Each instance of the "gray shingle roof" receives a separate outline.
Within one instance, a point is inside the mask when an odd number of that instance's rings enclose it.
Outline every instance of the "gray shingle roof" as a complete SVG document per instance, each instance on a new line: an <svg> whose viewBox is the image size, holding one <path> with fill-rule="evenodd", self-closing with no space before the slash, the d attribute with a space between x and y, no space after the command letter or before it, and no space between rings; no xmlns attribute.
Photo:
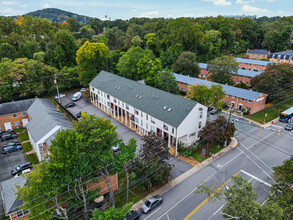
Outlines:
<svg viewBox="0 0 293 220"><path fill-rule="evenodd" d="M93 86L93 87L103 91L112 96L130 105L137 109L142 111L172 126L177 128L182 122L194 107L198 103L196 102L152 87L151 87L122 77L105 71L101 71L90 83L89 85ZM169 107L172 110L168 111ZM167 107L164 109L165 105Z"/></svg>
<svg viewBox="0 0 293 220"><path fill-rule="evenodd" d="M288 50L286 51L279 52L273 53L271 53L269 57L272 58L276 58L277 60L277 58L289 60L289 58L292 59L293 57L293 52L292 50ZM280 54L280 58L279 56Z"/></svg>
<svg viewBox="0 0 293 220"><path fill-rule="evenodd" d="M213 85L222 85L224 93L228 95L232 95L233 96L250 100L254 100L262 94L262 93L257 92L240 88L235 87L221 84L209 81L196 78L183 75L174 73L174 75L176 79L178 82L182 82L191 85L196 85L201 84L210 87Z"/></svg>
<svg viewBox="0 0 293 220"><path fill-rule="evenodd" d="M5 214L8 215L13 212L17 211L17 207L20 205L22 205L22 201L21 200L17 200L18 196L15 194L17 190L16 186L22 187L25 185L26 181L23 177L19 176L21 177L12 178L8 180L1 182L1 192L4 200L4 204Z"/></svg>
<svg viewBox="0 0 293 220"><path fill-rule="evenodd" d="M263 50L255 49L256 50L251 50L248 52L246 53L251 54L257 54L268 55L268 51L267 50Z"/></svg>
<svg viewBox="0 0 293 220"><path fill-rule="evenodd" d="M72 124L70 120L64 117L63 113L57 111L56 107L50 100L46 99L40 99L38 98L31 106L28 110L27 112L31 119L27 125L26 126L35 142L39 141L42 138L55 127L59 125L59 126L67 128L72 128L71 125Z"/></svg>
<svg viewBox="0 0 293 220"><path fill-rule="evenodd" d="M270 63L272 62L259 60L247 59L239 58L235 58L235 61L239 63L245 63L258 65L262 65L266 66Z"/></svg>
<svg viewBox="0 0 293 220"><path fill-rule="evenodd" d="M237 71L237 75L245 76L249 77L253 77L252 78L256 76L261 74L263 72L259 72L247 70L240 69Z"/></svg>
<svg viewBox="0 0 293 220"><path fill-rule="evenodd" d="M32 104L35 100L36 99L28 99L26 100L22 100L5 103L0 104L0 117L1 115L14 114L12 113L26 112L28 109Z"/></svg>

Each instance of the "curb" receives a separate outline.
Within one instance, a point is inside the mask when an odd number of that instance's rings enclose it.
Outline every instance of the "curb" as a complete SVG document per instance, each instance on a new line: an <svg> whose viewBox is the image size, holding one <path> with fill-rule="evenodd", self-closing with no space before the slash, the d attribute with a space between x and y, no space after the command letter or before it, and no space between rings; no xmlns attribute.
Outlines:
<svg viewBox="0 0 293 220"><path fill-rule="evenodd" d="M166 184L160 188L156 190L132 206L132 210L139 210L146 200L156 195L162 195L166 193L177 185L179 184L192 175L208 165L231 150L235 148L238 144L238 142L236 138L232 136L231 142L227 147L223 149L219 152L215 154L214 158L210 157L192 168L178 177L171 181Z"/></svg>

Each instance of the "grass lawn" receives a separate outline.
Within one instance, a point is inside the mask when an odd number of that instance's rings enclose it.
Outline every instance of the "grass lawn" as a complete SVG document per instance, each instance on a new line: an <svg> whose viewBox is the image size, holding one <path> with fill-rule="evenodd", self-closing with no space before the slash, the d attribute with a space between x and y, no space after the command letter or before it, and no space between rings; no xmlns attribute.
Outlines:
<svg viewBox="0 0 293 220"><path fill-rule="evenodd" d="M20 142L26 141L29 140L29 137L27 132L23 133L22 133L18 135L18 138Z"/></svg>
<svg viewBox="0 0 293 220"><path fill-rule="evenodd" d="M26 143L22 144L22 147L24 152L28 152L32 150L32 147L30 143Z"/></svg>
<svg viewBox="0 0 293 220"><path fill-rule="evenodd" d="M208 158L209 156L210 153L215 154L221 150L221 149L222 148L218 149L218 146L214 145L210 145L209 148L209 150L207 154L208 156L206 157L205 157L198 152L197 152L191 157L195 160L199 162L201 162Z"/></svg>
<svg viewBox="0 0 293 220"><path fill-rule="evenodd" d="M14 130L16 133L21 132L25 129L21 128L18 128L20 129L16 129Z"/></svg>
<svg viewBox="0 0 293 220"><path fill-rule="evenodd" d="M279 103L273 106L263 110L254 114L245 116L246 117L262 124L264 124L265 113L266 114L267 114L266 120L265 121L266 123L278 117L281 112L293 106L293 98L290 99Z"/></svg>
<svg viewBox="0 0 293 220"><path fill-rule="evenodd" d="M31 164L38 164L39 162L39 161L36 154L34 153L32 154L25 155L27 161L31 162Z"/></svg>

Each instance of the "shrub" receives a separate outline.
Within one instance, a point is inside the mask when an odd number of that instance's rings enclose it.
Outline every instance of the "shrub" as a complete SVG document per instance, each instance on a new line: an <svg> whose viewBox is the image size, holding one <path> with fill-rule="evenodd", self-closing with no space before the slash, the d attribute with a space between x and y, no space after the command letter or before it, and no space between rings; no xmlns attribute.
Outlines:
<svg viewBox="0 0 293 220"><path fill-rule="evenodd" d="M32 147L30 143L26 143L22 144L22 147L24 152L28 152L32 150Z"/></svg>
<svg viewBox="0 0 293 220"><path fill-rule="evenodd" d="M25 129L21 128L16 129L14 130L17 134L17 132L21 132Z"/></svg>
<svg viewBox="0 0 293 220"><path fill-rule="evenodd" d="M34 152L33 154L29 154L25 156L27 161L28 161L32 164L38 164L39 162L39 161L36 154Z"/></svg>
<svg viewBox="0 0 293 220"><path fill-rule="evenodd" d="M26 141L29 140L29 137L27 132L23 133L22 133L18 135L18 138L20 142Z"/></svg>

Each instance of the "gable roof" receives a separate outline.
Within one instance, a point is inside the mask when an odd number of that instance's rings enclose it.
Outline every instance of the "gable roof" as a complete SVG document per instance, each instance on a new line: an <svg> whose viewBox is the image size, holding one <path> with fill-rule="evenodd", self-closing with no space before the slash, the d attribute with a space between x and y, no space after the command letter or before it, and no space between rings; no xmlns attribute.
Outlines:
<svg viewBox="0 0 293 220"><path fill-rule="evenodd" d="M267 50L263 50L255 49L253 50L251 50L246 53L251 54L257 54L268 55L269 52Z"/></svg>
<svg viewBox="0 0 293 220"><path fill-rule="evenodd" d="M35 100L36 99L29 99L25 100L22 100L10 102L0 104L0 116L5 115L22 112L26 112L28 109L32 104Z"/></svg>
<svg viewBox="0 0 293 220"><path fill-rule="evenodd" d="M269 58L277 58L289 60L289 58L292 59L293 57L293 52L292 50L288 50L286 51L278 52L270 54ZM279 56L280 54L280 58Z"/></svg>
<svg viewBox="0 0 293 220"><path fill-rule="evenodd" d="M177 128L195 106L197 102L176 95L145 85L139 83L128 79L105 71L101 71L90 83L89 85L102 91L150 115L172 126ZM167 107L164 109L165 105Z"/></svg>
<svg viewBox="0 0 293 220"><path fill-rule="evenodd" d="M18 210L17 206L18 207L22 205L22 200L17 200L18 196L15 194L17 190L17 188L16 186L22 187L25 185L26 181L23 177L19 176L19 177L14 178L1 182L1 190L4 206L6 216Z"/></svg>
<svg viewBox="0 0 293 220"><path fill-rule="evenodd" d="M174 73L174 75L176 79L178 82L182 82L191 85L196 85L201 84L210 87L213 85L222 85L224 93L228 95L234 96L236 97L243 98L249 100L254 100L259 97L262 93L256 92L257 91L248 90L231 86L221 84L209 81L183 75Z"/></svg>
<svg viewBox="0 0 293 220"><path fill-rule="evenodd" d="M261 74L263 72L258 71L260 72L248 70L238 69L237 73L235 74L243 76L252 77L252 78Z"/></svg>
<svg viewBox="0 0 293 220"><path fill-rule="evenodd" d="M239 63L245 63L258 65L262 65L266 66L270 63L272 62L267 61L257 60L249 59L239 58L235 58L235 61Z"/></svg>
<svg viewBox="0 0 293 220"><path fill-rule="evenodd" d="M56 107L50 100L46 99L41 99L37 98L27 111L31 119L27 125L26 126L30 133L35 143L37 142L47 134L54 128L58 126L66 128L72 128L71 125L72 124L70 120L64 117L63 113L57 111Z"/></svg>

